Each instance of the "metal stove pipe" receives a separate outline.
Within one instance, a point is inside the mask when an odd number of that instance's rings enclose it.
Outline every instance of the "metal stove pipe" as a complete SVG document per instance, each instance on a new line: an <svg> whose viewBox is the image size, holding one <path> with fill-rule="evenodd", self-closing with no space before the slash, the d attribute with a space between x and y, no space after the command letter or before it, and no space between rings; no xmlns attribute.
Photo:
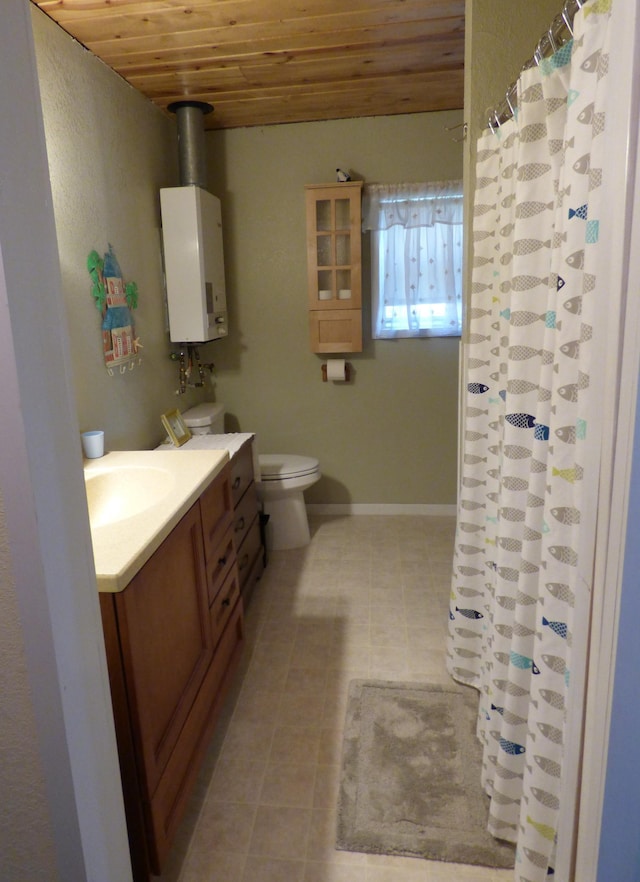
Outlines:
<svg viewBox="0 0 640 882"><path fill-rule="evenodd" d="M181 186L195 185L205 189L207 185L204 133L204 116L214 110L213 105L203 102L185 100L172 103L168 106L168 110L176 114L178 131L179 170Z"/></svg>

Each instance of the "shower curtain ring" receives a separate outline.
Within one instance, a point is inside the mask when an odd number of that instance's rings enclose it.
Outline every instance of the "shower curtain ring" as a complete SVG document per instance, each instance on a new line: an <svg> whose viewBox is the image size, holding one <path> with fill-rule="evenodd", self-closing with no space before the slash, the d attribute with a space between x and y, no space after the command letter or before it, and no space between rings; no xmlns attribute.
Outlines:
<svg viewBox="0 0 640 882"><path fill-rule="evenodd" d="M513 104L510 96L517 93L517 83L512 83L507 90L505 94L505 99L508 106L511 112L512 117L516 119L516 112L514 102Z"/></svg>
<svg viewBox="0 0 640 882"><path fill-rule="evenodd" d="M573 38L573 28L571 18L568 13L566 8L566 4L562 11L561 15L566 27Z"/></svg>

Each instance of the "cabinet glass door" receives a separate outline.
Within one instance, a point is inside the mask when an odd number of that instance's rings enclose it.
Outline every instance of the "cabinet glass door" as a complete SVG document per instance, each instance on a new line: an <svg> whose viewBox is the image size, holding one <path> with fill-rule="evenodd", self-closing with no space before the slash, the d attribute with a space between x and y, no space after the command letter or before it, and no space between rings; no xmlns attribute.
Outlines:
<svg viewBox="0 0 640 882"><path fill-rule="evenodd" d="M316 231L330 231L332 228L332 221L331 214L332 202L329 198L325 200L318 200L316 203Z"/></svg>
<svg viewBox="0 0 640 882"><path fill-rule="evenodd" d="M361 201L362 185L357 182L343 184L321 185L307 185L306 194L308 293L311 349L316 353L362 352L361 273Z"/></svg>
<svg viewBox="0 0 640 882"><path fill-rule="evenodd" d="M329 235L319 235L317 238L317 265L321 267L333 266L333 260L332 237Z"/></svg>
<svg viewBox="0 0 640 882"><path fill-rule="evenodd" d="M350 200L348 199L339 199L341 198L335 200L335 230L349 230L351 221Z"/></svg>

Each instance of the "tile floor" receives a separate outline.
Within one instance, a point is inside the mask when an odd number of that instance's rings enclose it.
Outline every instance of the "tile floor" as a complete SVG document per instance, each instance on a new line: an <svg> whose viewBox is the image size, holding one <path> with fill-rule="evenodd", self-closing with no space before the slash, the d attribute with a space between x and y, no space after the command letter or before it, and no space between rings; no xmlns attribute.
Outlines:
<svg viewBox="0 0 640 882"><path fill-rule="evenodd" d="M514 872L405 858L384 857L339 851L334 848L336 807L342 734L349 680L360 677L447 682L444 655L454 518L387 516L311 517L312 542L306 549L272 553L264 576L257 586L247 614L247 650L169 867L162 878L170 882L511 882Z"/></svg>

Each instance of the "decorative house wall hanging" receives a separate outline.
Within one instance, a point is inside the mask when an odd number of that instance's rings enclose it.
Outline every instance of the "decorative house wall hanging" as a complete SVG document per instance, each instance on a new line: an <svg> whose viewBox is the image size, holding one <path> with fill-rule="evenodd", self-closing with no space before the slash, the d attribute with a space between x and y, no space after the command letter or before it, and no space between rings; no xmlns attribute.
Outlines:
<svg viewBox="0 0 640 882"><path fill-rule="evenodd" d="M92 295L103 318L102 325L103 348L106 367L111 375L118 365L122 374L128 366L130 370L142 361L138 350L143 347L135 333L135 327L132 311L137 307L138 291L136 282L124 283L118 260L110 243L109 249L102 259L95 249L88 255L87 266L92 282Z"/></svg>

